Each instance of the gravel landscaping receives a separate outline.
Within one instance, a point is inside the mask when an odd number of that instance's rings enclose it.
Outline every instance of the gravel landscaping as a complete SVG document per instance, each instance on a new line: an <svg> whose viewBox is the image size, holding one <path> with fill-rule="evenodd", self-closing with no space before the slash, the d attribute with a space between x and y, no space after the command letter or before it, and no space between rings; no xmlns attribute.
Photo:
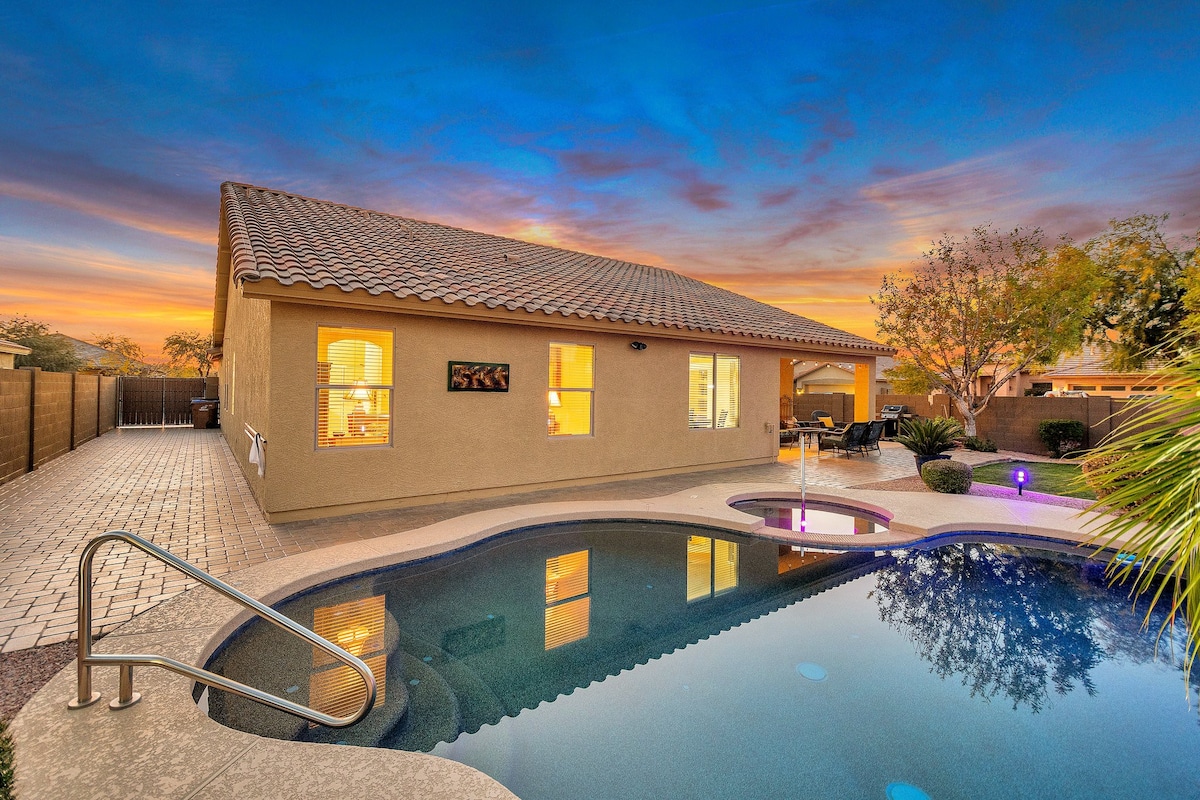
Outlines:
<svg viewBox="0 0 1200 800"><path fill-rule="evenodd" d="M74 659L77 645L73 640L41 647L28 648L0 654L0 718L7 722L12 720L20 709L46 682Z"/></svg>

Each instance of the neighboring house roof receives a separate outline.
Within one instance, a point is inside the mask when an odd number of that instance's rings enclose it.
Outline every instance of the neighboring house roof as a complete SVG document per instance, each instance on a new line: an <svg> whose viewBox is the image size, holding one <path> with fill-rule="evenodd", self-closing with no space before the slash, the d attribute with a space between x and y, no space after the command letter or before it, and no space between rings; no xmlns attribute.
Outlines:
<svg viewBox="0 0 1200 800"><path fill-rule="evenodd" d="M1142 376L1159 371L1166 364L1156 360L1149 361L1141 371L1125 372L1114 370L1107 362L1108 355L1105 349L1094 345L1087 345L1078 353L1060 357L1054 365L1040 374L1047 377L1113 376L1121 375Z"/></svg>
<svg viewBox="0 0 1200 800"><path fill-rule="evenodd" d="M27 355L32 352L31 348L6 340L0 339L0 353L16 355Z"/></svg>
<svg viewBox="0 0 1200 800"><path fill-rule="evenodd" d="M59 333L49 334L70 344L76 356L83 364L83 369L100 369L115 370L128 367L133 371L148 372L158 369L137 359L131 359L82 340Z"/></svg>
<svg viewBox="0 0 1200 800"><path fill-rule="evenodd" d="M228 231L229 269L235 283L273 281L284 286L298 285L383 296L546 315L641 324L843 349L871 355L893 352L891 348L668 270L411 219L243 184L222 184L222 217ZM223 332L224 296L219 263L215 326L218 343Z"/></svg>
<svg viewBox="0 0 1200 800"><path fill-rule="evenodd" d="M853 364L826 362L800 362L796 367L793 381L799 381L812 375L828 367L844 372L852 382L854 378L855 368ZM893 358L885 356L879 356L876 360L876 382L887 382L887 378L882 375L883 371L896 366Z"/></svg>

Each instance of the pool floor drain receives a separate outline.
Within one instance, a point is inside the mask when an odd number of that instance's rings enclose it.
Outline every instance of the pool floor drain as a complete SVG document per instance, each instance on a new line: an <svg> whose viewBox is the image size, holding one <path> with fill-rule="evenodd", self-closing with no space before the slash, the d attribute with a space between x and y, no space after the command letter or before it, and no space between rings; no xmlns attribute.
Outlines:
<svg viewBox="0 0 1200 800"><path fill-rule="evenodd" d="M888 785L886 789L886 793L888 800L931 800L930 796L921 789L913 785L901 782L895 782Z"/></svg>
<svg viewBox="0 0 1200 800"><path fill-rule="evenodd" d="M827 671L821 666L811 662L801 662L795 666L796 672L803 677L811 681L818 682L827 680ZM891 800L906 800L906 798L894 798Z"/></svg>

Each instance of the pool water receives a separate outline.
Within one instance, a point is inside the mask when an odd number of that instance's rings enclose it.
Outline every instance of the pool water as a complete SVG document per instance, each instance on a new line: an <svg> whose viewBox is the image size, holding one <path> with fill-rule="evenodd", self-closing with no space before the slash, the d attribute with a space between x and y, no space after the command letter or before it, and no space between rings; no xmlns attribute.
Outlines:
<svg viewBox="0 0 1200 800"><path fill-rule="evenodd" d="M632 523L588 523L531 530L408 567L356 577L294 599L281 607L291 617L348 646L381 673L381 701L362 724L346 730L323 729L217 691L207 699L211 716L230 727L284 738L422 750L469 764L498 779L524 800L570 798L1179 798L1200 797L1200 728L1195 687L1187 687L1179 666L1180 642L1144 632L1123 591L1106 588L1100 565L1069 554L974 542L885 553L802 552L785 545L690 526ZM251 624L214 657L212 667L228 676L331 712L346 713L361 699L344 670L307 653L269 625Z"/></svg>

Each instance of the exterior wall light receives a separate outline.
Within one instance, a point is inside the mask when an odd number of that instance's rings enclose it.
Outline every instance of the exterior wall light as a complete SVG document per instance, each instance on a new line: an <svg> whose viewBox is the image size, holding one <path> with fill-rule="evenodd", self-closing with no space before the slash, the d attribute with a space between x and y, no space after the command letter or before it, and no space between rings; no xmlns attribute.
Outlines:
<svg viewBox="0 0 1200 800"><path fill-rule="evenodd" d="M643 342L639 341L635 341L630 344L632 349L639 351L645 350L647 348L647 344Z"/></svg>

